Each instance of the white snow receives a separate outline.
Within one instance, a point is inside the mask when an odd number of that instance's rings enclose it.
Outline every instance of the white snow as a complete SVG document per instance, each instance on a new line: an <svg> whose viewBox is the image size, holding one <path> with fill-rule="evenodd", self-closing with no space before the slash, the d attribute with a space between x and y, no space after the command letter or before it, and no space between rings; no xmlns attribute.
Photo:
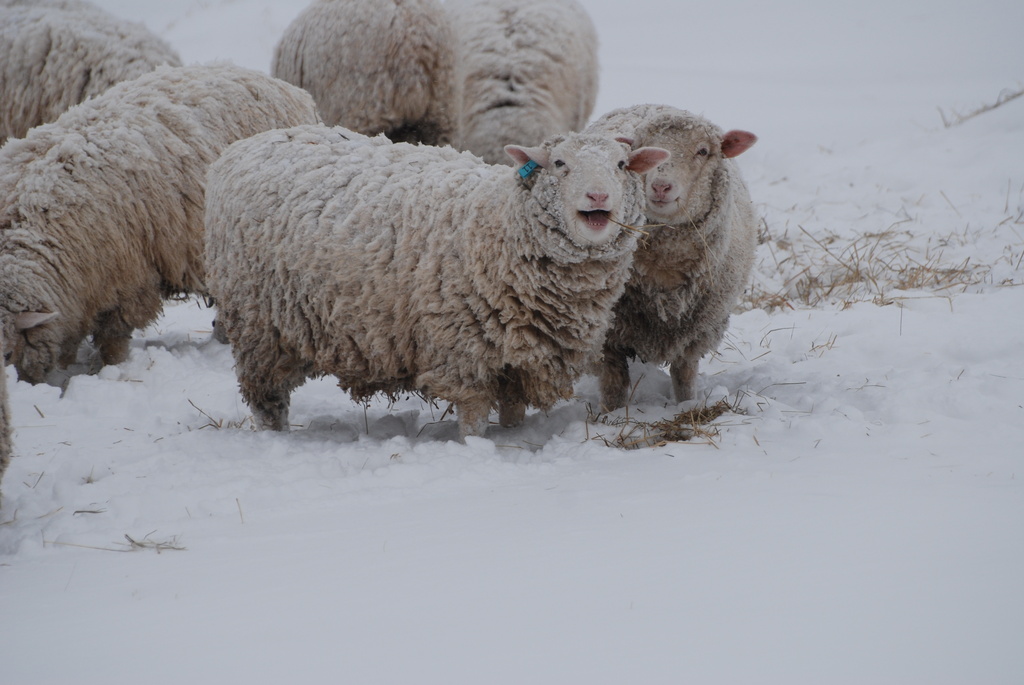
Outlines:
<svg viewBox="0 0 1024 685"><path fill-rule="evenodd" d="M637 102L663 102L702 113L723 127L752 130L761 140L738 160L766 224L750 298L717 355L702 362L699 382L708 404L726 398L737 410L719 418L710 438L625 451L611 445L623 431L678 413L663 369L635 364L636 394L628 412L587 422L598 393L592 376L579 381L577 398L512 429L457 444L452 416L415 398L355 405L328 379L310 382L294 393L290 434L255 433L236 388L230 350L210 340L211 311L194 301L169 303L158 324L137 333L128 362L93 375L72 374L66 388L27 385L7 371L17 454L4 477L0 529L0 681L13 684L90 683L1024 683L1024 131L1024 96L948 128L942 124L1024 87L1024 4L1013 0L862 2L856 4L584 0L601 34L602 83L596 114ZM144 23L175 45L187 63L223 59L267 71L276 38L306 3L262 0L97 0L105 9Z"/></svg>

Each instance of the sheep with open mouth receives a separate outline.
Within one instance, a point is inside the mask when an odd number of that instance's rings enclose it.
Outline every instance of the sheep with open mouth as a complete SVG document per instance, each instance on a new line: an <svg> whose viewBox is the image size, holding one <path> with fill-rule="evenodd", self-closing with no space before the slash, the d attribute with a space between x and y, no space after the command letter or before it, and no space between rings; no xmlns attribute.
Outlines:
<svg viewBox="0 0 1024 685"><path fill-rule="evenodd" d="M287 430L290 392L311 377L331 373L355 399L412 392L456 404L460 437L484 435L490 410L496 406L503 426L522 422L527 404L545 409L573 394L573 381L586 370L609 325L612 308L627 280L636 242L635 233L621 227L642 220L643 190L640 174L668 158L668 152L654 148L634 149L609 137L577 134L549 139L538 147L506 147L519 169L487 164L469 153L369 138L341 128L306 126L262 134L232 145L210 169L207 193L206 235L208 280L233 349L241 392L260 428Z"/></svg>

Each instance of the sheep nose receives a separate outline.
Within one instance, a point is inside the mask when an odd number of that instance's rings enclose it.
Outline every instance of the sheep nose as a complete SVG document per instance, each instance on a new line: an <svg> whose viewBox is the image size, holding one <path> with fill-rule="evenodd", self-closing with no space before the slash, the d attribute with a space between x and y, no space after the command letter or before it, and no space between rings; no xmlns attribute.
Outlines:
<svg viewBox="0 0 1024 685"><path fill-rule="evenodd" d="M652 184L652 189L659 195L665 195L672 190L672 183L662 183L656 182Z"/></svg>
<svg viewBox="0 0 1024 685"><path fill-rule="evenodd" d="M607 200L609 196L607 193L587 193L587 197L596 205L603 205Z"/></svg>

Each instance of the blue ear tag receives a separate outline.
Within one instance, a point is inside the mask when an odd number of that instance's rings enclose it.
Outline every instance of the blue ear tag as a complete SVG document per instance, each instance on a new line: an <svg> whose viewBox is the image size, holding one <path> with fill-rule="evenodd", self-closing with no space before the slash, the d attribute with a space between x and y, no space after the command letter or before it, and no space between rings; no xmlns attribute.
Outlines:
<svg viewBox="0 0 1024 685"><path fill-rule="evenodd" d="M518 170L518 172L522 179L528 178L532 173L539 165L536 161L530 160L523 166Z"/></svg>

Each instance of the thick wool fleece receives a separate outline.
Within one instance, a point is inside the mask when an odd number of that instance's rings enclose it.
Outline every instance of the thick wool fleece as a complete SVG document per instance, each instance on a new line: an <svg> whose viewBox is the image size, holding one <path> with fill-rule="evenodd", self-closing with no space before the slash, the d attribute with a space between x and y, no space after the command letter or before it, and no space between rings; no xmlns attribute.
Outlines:
<svg viewBox="0 0 1024 685"><path fill-rule="evenodd" d="M122 20L88 3L64 1L28 4L12 3L0 7L0 145L8 138L22 138L33 127L52 121L72 106L105 91L116 83L135 78L163 64L180 66L180 57L169 45L142 25Z"/></svg>
<svg viewBox="0 0 1024 685"><path fill-rule="evenodd" d="M612 180L611 218L630 225L642 217L642 184L637 174L619 167L629 154L627 146L602 137L586 136L546 142L544 148L564 158L568 177L540 167L525 181L510 167L485 165L472 155L445 148L390 143L383 137L368 139L340 128L301 127L261 135L233 145L210 170L206 237L210 286L234 350L241 391L261 427L286 429L289 393L308 377L330 373L356 398L413 391L457 404L461 435L482 434L491 406L503 404L503 417L515 414L517 403L547 408L572 394L573 381L586 369L607 328L612 308L627 278L636 241L630 232L616 230L605 244L591 245L579 240L577 212L566 178L581 180L589 175Z"/></svg>
<svg viewBox="0 0 1024 685"><path fill-rule="evenodd" d="M0 151L0 316L4 340L22 379L39 383L48 371L71 362L82 339L91 334L105 364L124 360L132 330L150 324L160 313L162 296L205 291L203 237L204 188L207 167L232 142L269 129L317 121L314 102L306 92L264 74L229 65L160 68L72 108L53 123L34 128L24 139L12 139ZM24 312L53 313L54 319L24 327Z"/></svg>
<svg viewBox="0 0 1024 685"><path fill-rule="evenodd" d="M275 49L271 74L309 91L314 97L326 125L339 125L369 135L383 133L393 141L443 145L451 143L456 120L454 93L454 39L440 0L316 0L289 25Z"/></svg>
<svg viewBox="0 0 1024 685"><path fill-rule="evenodd" d="M445 7L451 18L457 41L456 87L460 114L458 148L470 151L492 164L510 163L502 150L506 144L536 145L551 135L581 130L589 119L595 103L598 86L598 39L592 20L577 0L522 0L513 4L502 0L447 0Z"/></svg>
<svg viewBox="0 0 1024 685"><path fill-rule="evenodd" d="M638 246L633 271L621 300L615 305L615 317L605 342L600 373L603 409L611 410L625 405L629 386L628 358L670 364L677 402L693 398L698 360L719 345L728 326L730 316L749 280L757 242L757 218L745 184L735 163L723 154L723 131L702 117L664 105L641 105L611 112L590 125L586 131L629 137L637 146L656 145L672 151L671 159L646 174L647 214L649 236ZM651 203L657 178L687 187L678 205L667 216Z"/></svg>

